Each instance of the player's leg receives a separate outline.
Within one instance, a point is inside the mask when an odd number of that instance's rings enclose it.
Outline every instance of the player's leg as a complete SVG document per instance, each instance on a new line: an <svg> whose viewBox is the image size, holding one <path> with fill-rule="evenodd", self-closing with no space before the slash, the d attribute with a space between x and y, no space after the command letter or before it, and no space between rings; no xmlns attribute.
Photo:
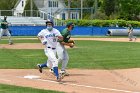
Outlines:
<svg viewBox="0 0 140 93"><path fill-rule="evenodd" d="M69 56L67 51L66 48L63 54L64 56L62 63L61 72L60 73L65 76L68 76L69 75L66 70L67 65L69 60Z"/></svg>
<svg viewBox="0 0 140 93"><path fill-rule="evenodd" d="M129 41L130 41L134 40L131 38L133 38L132 33L129 33Z"/></svg>
<svg viewBox="0 0 140 93"><path fill-rule="evenodd" d="M42 64L37 64L37 66L39 70L40 73L42 73L42 69L45 67L47 67L47 62L46 62Z"/></svg>
<svg viewBox="0 0 140 93"><path fill-rule="evenodd" d="M49 58L46 63L45 61L43 64L37 64L37 68L38 67L40 73L42 73L42 69L45 67L48 67L50 62ZM48 53L47 49L44 49L44 52L47 57L48 57Z"/></svg>
<svg viewBox="0 0 140 93"><path fill-rule="evenodd" d="M56 57L56 50L48 49L48 58L51 60L54 73L57 79L57 81L61 81L61 77L59 76L58 67L58 59Z"/></svg>
<svg viewBox="0 0 140 93"><path fill-rule="evenodd" d="M53 73L54 73L53 70L53 66L52 68L53 65L51 61L52 60L48 58L47 62L46 61L46 65L49 69L50 67L50 72ZM45 55L48 57L48 53L46 49L45 52L46 50ZM45 68L45 63L44 66Z"/></svg>
<svg viewBox="0 0 140 93"><path fill-rule="evenodd" d="M11 39L11 35L8 29L5 29L5 33L8 37L9 41L9 45L12 45L13 43Z"/></svg>
<svg viewBox="0 0 140 93"><path fill-rule="evenodd" d="M62 63L62 67L61 70L65 70L67 66L69 60L69 56L67 50L65 49L63 54L64 56Z"/></svg>
<svg viewBox="0 0 140 93"><path fill-rule="evenodd" d="M135 42L137 39L137 37L133 35L132 34L132 38L134 39Z"/></svg>
<svg viewBox="0 0 140 93"><path fill-rule="evenodd" d="M69 58L66 48L64 47L65 46L59 43L57 45L57 53L58 59L58 63L62 63L60 74L64 74L68 76L69 75L66 71L65 69L66 69L69 59Z"/></svg>
<svg viewBox="0 0 140 93"><path fill-rule="evenodd" d="M58 41L57 46L57 48L56 48L58 59L58 63L62 63L63 59L64 46L65 45L61 45Z"/></svg>
<svg viewBox="0 0 140 93"><path fill-rule="evenodd" d="M136 38L138 37L134 36L135 41L138 39Z"/></svg>
<svg viewBox="0 0 140 93"><path fill-rule="evenodd" d="M43 68L47 67L50 68L51 68L53 74L52 64L50 60L48 59L47 61L42 64L37 64L38 67L41 74L43 72Z"/></svg>
<svg viewBox="0 0 140 93"><path fill-rule="evenodd" d="M0 29L0 40L1 40L4 33L4 30L2 29Z"/></svg>

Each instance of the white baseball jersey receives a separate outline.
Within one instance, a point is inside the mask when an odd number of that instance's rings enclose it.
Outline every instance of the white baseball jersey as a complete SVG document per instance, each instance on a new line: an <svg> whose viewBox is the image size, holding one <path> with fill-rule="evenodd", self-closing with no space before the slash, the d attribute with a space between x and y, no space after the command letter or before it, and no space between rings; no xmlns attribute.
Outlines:
<svg viewBox="0 0 140 93"><path fill-rule="evenodd" d="M46 29L41 30L38 34L39 37L43 37L47 42L46 47L47 49L47 47L56 48L57 43L58 39L57 36L62 36L58 30L54 28L53 27L52 31L50 31Z"/></svg>
<svg viewBox="0 0 140 93"><path fill-rule="evenodd" d="M45 54L48 58L47 62L47 66L51 68L52 67L58 67L58 61L56 57L56 47L58 39L57 35L58 36L62 36L58 30L54 28L53 27L52 31L50 31L46 29L41 30L38 34L38 37L42 37L40 38L44 37L42 38L46 40L43 41L47 41L47 44L45 44L45 49L44 50Z"/></svg>

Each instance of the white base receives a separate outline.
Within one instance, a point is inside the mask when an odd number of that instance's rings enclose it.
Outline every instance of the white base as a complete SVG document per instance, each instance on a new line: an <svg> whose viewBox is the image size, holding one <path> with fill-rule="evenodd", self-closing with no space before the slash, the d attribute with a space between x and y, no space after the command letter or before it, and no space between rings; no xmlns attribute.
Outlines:
<svg viewBox="0 0 140 93"><path fill-rule="evenodd" d="M24 76L24 78L31 79L39 79L40 77L41 76L30 75L26 75L28 76Z"/></svg>

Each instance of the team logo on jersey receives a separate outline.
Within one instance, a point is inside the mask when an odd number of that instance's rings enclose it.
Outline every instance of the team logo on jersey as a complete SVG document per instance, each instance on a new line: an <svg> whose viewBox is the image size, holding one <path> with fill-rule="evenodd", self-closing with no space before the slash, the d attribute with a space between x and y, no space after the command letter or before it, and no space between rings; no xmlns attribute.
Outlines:
<svg viewBox="0 0 140 93"><path fill-rule="evenodd" d="M55 36L54 32L53 34L50 34L45 36L46 38L51 37L55 37Z"/></svg>

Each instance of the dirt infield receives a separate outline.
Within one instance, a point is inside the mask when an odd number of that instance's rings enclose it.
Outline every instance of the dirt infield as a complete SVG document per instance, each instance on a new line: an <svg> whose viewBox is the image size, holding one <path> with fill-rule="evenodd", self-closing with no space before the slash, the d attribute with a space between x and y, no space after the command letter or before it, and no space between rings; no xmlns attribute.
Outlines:
<svg viewBox="0 0 140 93"><path fill-rule="evenodd" d="M42 49L45 47L40 43L15 43L15 44L11 46L12 45L4 44L0 44L0 48L3 49L1 48L5 49L3 48L8 49ZM140 41L139 37L136 41L129 41L128 38L71 38L74 40L87 40L102 41L106 41L121 42L140 42ZM22 39L38 39L36 38L17 38L14 40L16 40L19 39L17 40ZM69 48L68 46L67 48Z"/></svg>
<svg viewBox="0 0 140 93"><path fill-rule="evenodd" d="M61 81L63 82L56 82L55 78L47 69L43 71L43 74L40 74L37 69L0 69L0 83L7 84L22 86L31 87L35 88L51 90L62 91L68 93L140 93L140 68L135 68L133 69L111 70L100 70L74 69L68 69L68 71L70 74L71 75L66 77ZM44 46L38 43L15 43L14 45L2 44L0 44L0 48L3 49L42 49L45 47ZM120 42L131 42L127 40L129 39L127 38L72 38L75 40L92 40ZM140 42L140 39L137 39L137 41L130 41L133 42ZM40 76L37 78L32 78L32 76ZM25 78L26 76L30 76L30 78Z"/></svg>
<svg viewBox="0 0 140 93"><path fill-rule="evenodd" d="M140 42L140 39L138 37L136 41L129 41L129 39L127 38L72 38L70 39L77 40L91 40L104 41L109 41L122 42ZM38 39L36 38L14 38L14 40L27 39Z"/></svg>
<svg viewBox="0 0 140 93"><path fill-rule="evenodd" d="M70 76L65 77L62 81L61 83L56 82L54 77L48 70L48 69L43 71L45 72L42 74L39 73L37 69L17 69L19 70L10 69L4 70L6 69L0 69L0 83L15 85L22 86L37 88L42 89L52 90L63 91L67 93L140 93L140 69L134 69L116 70L89 70L83 69L85 70L75 69L69 69L68 71L70 74ZM23 78L26 76L42 76L39 78Z"/></svg>

